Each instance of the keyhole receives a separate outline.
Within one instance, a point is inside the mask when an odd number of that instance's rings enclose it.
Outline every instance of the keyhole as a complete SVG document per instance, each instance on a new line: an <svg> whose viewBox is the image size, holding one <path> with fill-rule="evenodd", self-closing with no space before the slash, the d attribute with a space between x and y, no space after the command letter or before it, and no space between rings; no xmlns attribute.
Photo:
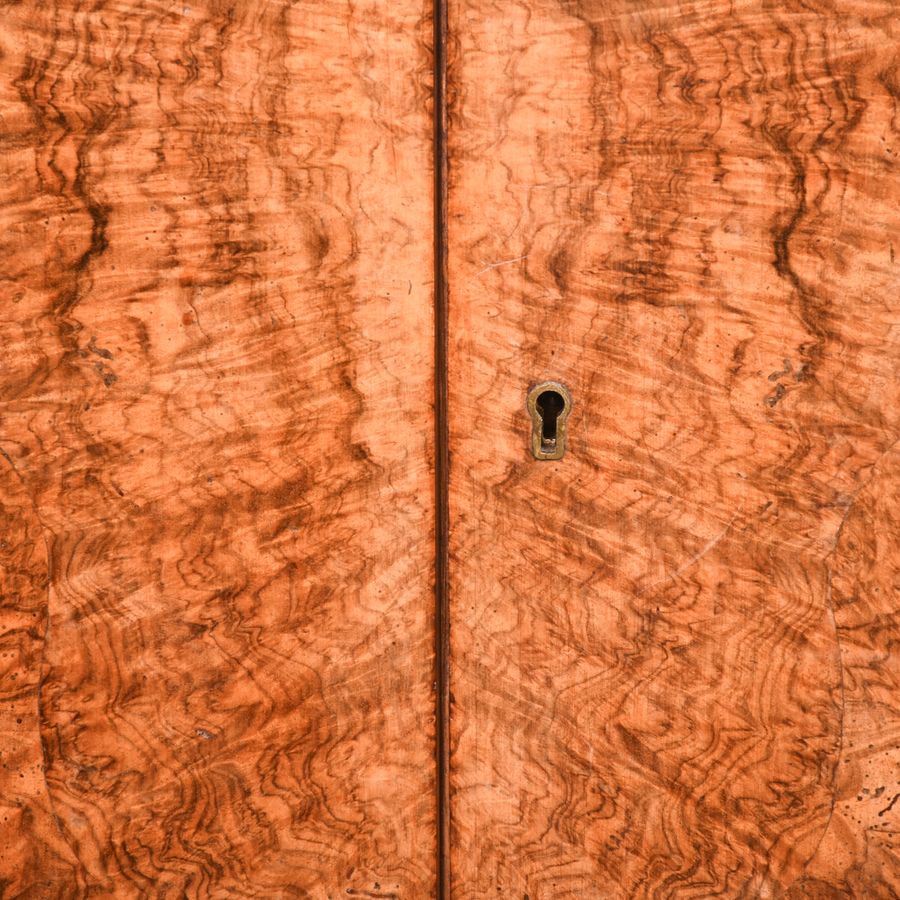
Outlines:
<svg viewBox="0 0 900 900"><path fill-rule="evenodd" d="M531 451L536 460L557 460L562 458L566 449L566 422L572 407L571 395L565 386L557 381L546 381L532 386L527 397L527 408L532 420Z"/></svg>
<svg viewBox="0 0 900 900"><path fill-rule="evenodd" d="M550 450L556 444L557 438L557 421L565 406L565 402L560 393L554 390L547 390L540 394L536 401L537 408L541 417L542 424L541 431L541 441L543 446Z"/></svg>

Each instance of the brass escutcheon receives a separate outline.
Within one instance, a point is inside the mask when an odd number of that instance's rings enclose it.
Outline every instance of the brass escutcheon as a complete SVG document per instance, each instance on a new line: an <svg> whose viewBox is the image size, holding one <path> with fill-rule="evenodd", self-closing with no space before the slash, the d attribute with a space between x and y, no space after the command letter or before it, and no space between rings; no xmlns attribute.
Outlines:
<svg viewBox="0 0 900 900"><path fill-rule="evenodd" d="M527 397L527 409L532 421L532 432L531 445L533 457L538 460L557 460L562 458L566 449L566 422L572 407L572 400L568 389L558 381L548 380L535 385L529 391Z"/></svg>

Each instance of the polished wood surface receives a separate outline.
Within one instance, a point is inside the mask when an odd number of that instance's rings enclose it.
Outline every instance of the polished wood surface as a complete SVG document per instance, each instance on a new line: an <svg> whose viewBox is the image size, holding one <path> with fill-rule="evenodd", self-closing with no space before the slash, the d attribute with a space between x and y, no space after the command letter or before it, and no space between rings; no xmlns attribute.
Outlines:
<svg viewBox="0 0 900 900"><path fill-rule="evenodd" d="M900 285L900 82L897 5L887 2L536 0L520 3L450 0L449 180L451 620L451 871L454 899L647 898L894 898L900 895L900 691L898 584ZM567 453L558 463L532 459L526 392L544 379L560 379L573 394Z"/></svg>
<svg viewBox="0 0 900 900"><path fill-rule="evenodd" d="M0 460L0 896L7 898L429 897L435 885L433 585L433 275L429 5L411 0L377 4L187 0L183 2L0 2L2 341Z"/></svg>
<svg viewBox="0 0 900 900"><path fill-rule="evenodd" d="M900 550L900 204L900 70L895 3L874 0L827 3L449 0L447 93L450 479L450 897L514 900L682 898L885 899L900 897ZM435 626L433 102L430 5L411 2L0 2L0 348L0 898L428 898L438 896L438 816ZM539 382L558 379L572 394L564 459L535 461L526 395Z"/></svg>

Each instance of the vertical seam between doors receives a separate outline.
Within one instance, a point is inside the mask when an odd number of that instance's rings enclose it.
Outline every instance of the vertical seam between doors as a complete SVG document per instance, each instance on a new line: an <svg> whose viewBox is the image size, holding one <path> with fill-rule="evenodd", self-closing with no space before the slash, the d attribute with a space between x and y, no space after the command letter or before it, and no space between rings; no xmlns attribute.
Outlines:
<svg viewBox="0 0 900 900"><path fill-rule="evenodd" d="M433 77L434 257L435 509L435 655L437 806L437 900L450 900L450 802L449 779L450 750L449 589L449 427L448 404L448 307L447 264L447 173L446 48L448 28L447 0L433 0Z"/></svg>

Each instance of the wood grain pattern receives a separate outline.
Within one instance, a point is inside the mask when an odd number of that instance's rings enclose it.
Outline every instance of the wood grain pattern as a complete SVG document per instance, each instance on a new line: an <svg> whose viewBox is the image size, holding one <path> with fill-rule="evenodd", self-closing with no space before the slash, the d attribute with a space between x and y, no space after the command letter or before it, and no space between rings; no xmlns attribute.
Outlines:
<svg viewBox="0 0 900 900"><path fill-rule="evenodd" d="M0 2L0 120L2 124L2 341L0 693L0 896L7 898L427 897L434 891L435 867L433 636L432 213L429 4L406 0L391 3L230 0L159 2Z"/></svg>
<svg viewBox="0 0 900 900"><path fill-rule="evenodd" d="M889 2L535 0L519 3L451 0L449 158L452 858L453 898L888 898L900 896L900 662L898 658L898 358L900 86L896 5ZM573 393L568 455L560 462L535 462L529 453L528 387L542 379L560 379Z"/></svg>

